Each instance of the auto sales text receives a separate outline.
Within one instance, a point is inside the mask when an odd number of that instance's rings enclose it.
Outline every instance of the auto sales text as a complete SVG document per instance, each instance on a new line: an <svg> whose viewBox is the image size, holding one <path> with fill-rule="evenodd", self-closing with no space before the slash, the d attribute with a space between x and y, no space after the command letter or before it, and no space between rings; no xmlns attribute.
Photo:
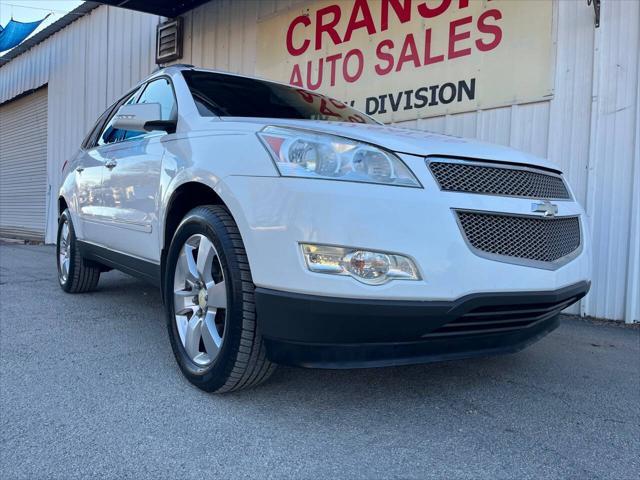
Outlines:
<svg viewBox="0 0 640 480"><path fill-rule="evenodd" d="M428 3L423 0L356 0L352 2L337 2L319 9L313 13L298 16L289 23L286 34L286 49L292 60L289 80L290 84L312 90L334 86L338 80L348 83L355 83L366 73L381 77L394 73L400 73L409 69L417 69L471 55L475 52L487 52L499 47L504 34L501 26L502 12L496 8L487 9L477 16L465 15L465 10L469 8L470 0L438 0ZM454 9L461 14L450 21L446 29L447 39L443 42L434 42L432 29L429 25L437 17ZM389 30L391 21L403 24L415 18L422 18L426 22L424 30L407 33L400 37L382 33ZM372 40L370 54L357 46L347 49L354 32L364 29ZM312 55L314 51L326 51L342 44L343 51L318 57ZM346 23L340 20L349 19Z"/></svg>

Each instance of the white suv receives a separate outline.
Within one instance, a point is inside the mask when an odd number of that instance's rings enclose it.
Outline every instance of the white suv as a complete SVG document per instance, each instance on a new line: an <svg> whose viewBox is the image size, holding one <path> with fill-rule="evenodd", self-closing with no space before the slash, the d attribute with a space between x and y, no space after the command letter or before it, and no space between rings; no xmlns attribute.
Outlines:
<svg viewBox="0 0 640 480"><path fill-rule="evenodd" d="M559 312L585 295L589 288L590 266L584 214L563 177L552 163L512 149L463 139L385 126L339 101L287 85L186 66L174 66L157 71L105 111L83 143L79 153L64 166L64 181L59 193L58 266L60 284L66 292L85 292L96 288L100 273L113 267L161 286L171 344L180 368L190 381L204 390L222 392L253 386L269 377L276 363L329 369L407 364L517 351L557 327Z"/></svg>

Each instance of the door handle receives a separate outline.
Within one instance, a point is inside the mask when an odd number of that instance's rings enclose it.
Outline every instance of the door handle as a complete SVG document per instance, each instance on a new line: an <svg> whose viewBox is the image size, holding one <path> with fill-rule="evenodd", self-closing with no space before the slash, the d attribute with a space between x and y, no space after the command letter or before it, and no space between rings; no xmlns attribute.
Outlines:
<svg viewBox="0 0 640 480"><path fill-rule="evenodd" d="M105 163L105 167L112 169L116 166L117 166L117 162L115 160L111 159Z"/></svg>
<svg viewBox="0 0 640 480"><path fill-rule="evenodd" d="M80 173L84 171L84 167L78 167L77 166L76 170L79 174Z"/></svg>

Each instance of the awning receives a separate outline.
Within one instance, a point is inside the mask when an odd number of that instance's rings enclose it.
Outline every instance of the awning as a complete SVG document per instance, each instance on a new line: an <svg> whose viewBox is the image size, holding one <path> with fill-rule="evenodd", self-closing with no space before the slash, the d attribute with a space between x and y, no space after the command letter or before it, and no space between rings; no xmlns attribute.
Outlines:
<svg viewBox="0 0 640 480"><path fill-rule="evenodd" d="M210 0L98 0L97 3L109 5L149 13L171 18L176 17L209 1Z"/></svg>
<svg viewBox="0 0 640 480"><path fill-rule="evenodd" d="M9 50L18 45L34 31L48 16L41 20L33 22L22 22L11 19L4 28L0 24L0 51Z"/></svg>

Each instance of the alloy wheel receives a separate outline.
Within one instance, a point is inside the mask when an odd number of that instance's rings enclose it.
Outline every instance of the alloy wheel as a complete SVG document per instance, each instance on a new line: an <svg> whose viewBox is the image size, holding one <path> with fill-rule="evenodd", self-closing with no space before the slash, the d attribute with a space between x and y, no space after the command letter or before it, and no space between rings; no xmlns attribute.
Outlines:
<svg viewBox="0 0 640 480"><path fill-rule="evenodd" d="M188 238L180 251L174 275L174 310L177 329L181 342L189 358L200 367L206 367L215 360L223 344L226 321L227 293L225 280L218 252L211 241L203 234L195 234Z"/></svg>
<svg viewBox="0 0 640 480"><path fill-rule="evenodd" d="M61 282L64 283L68 280L70 261L70 234L69 221L65 220L60 231L58 259L59 274Z"/></svg>

